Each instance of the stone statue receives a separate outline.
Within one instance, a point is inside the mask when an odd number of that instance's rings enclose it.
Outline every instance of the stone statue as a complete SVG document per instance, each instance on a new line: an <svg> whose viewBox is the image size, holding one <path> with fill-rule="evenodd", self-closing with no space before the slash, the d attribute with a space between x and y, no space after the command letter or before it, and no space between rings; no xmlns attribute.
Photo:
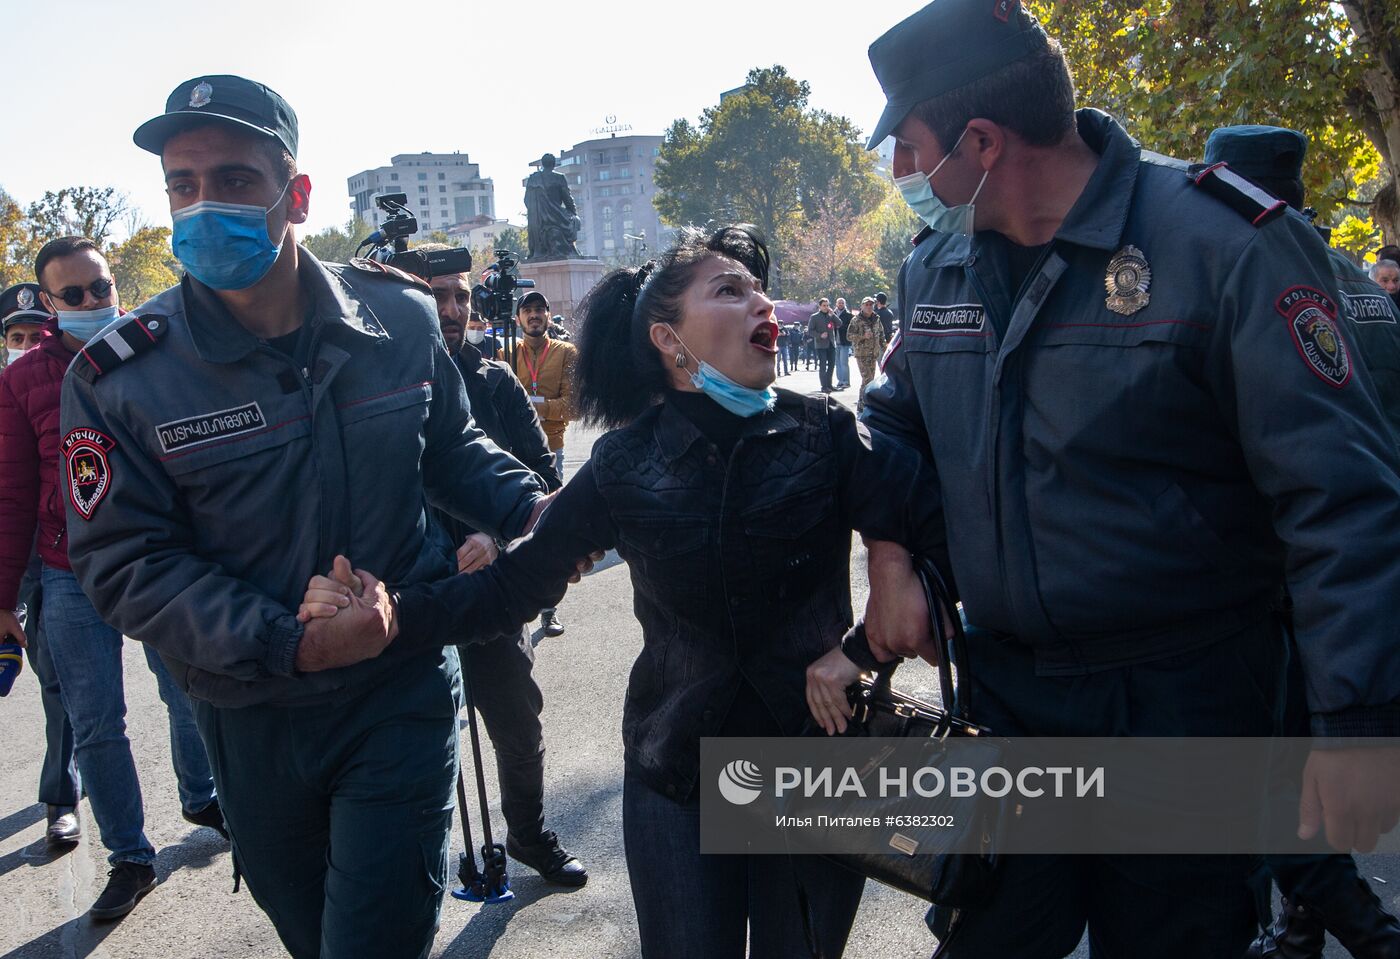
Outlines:
<svg viewBox="0 0 1400 959"><path fill-rule="evenodd" d="M541 159L540 168L527 178L525 188L529 253L527 260L544 260L581 257L575 246L579 231L580 223L566 177L555 171L557 160L553 155L547 153Z"/></svg>

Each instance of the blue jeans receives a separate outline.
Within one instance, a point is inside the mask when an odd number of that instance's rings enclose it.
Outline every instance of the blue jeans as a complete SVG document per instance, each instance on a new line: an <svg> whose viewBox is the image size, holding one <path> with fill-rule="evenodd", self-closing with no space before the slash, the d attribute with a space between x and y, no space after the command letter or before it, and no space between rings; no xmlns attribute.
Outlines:
<svg viewBox="0 0 1400 959"><path fill-rule="evenodd" d="M864 889L865 878L817 856L700 855L698 798L679 803L658 792L632 773L624 774L623 823L626 859L637 915L643 959L712 959L716 957L810 957L798 894L799 881L808 901L808 923L822 957L841 956Z"/></svg>
<svg viewBox="0 0 1400 959"><path fill-rule="evenodd" d="M81 797L81 781L74 757L73 732L62 703L59 685L42 627L42 589L40 585L41 568L36 555L21 582L18 602L27 610L23 623L29 640L27 657L40 687L41 702L45 718L46 749L39 780L38 801L43 804L62 807L76 807Z"/></svg>
<svg viewBox="0 0 1400 959"><path fill-rule="evenodd" d="M565 463L565 451L563 447L553 452L555 469L562 483L565 479L564 471Z"/></svg>
<svg viewBox="0 0 1400 959"><path fill-rule="evenodd" d="M849 365L852 354L852 347L848 345L838 345L836 349L835 372L836 385L840 388L848 388L850 384L850 378Z"/></svg>
<svg viewBox="0 0 1400 959"><path fill-rule="evenodd" d="M63 705L72 726L75 757L110 862L152 863L156 853L144 834L144 815L140 786L126 733L121 634L101 620L72 573L45 566L42 571L44 633L60 688ZM151 647L143 647L169 715L172 754L182 808L190 813L205 808L214 798L213 778L186 698Z"/></svg>

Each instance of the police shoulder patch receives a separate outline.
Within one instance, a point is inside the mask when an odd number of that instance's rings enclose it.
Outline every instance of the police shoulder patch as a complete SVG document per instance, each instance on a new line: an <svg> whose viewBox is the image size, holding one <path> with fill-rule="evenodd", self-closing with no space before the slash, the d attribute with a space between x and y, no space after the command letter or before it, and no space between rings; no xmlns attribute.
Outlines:
<svg viewBox="0 0 1400 959"><path fill-rule="evenodd" d="M368 275L397 280L405 284L427 290L431 290L431 286L421 278L392 266L372 259L357 257L349 260L349 266L355 270Z"/></svg>
<svg viewBox="0 0 1400 959"><path fill-rule="evenodd" d="M1353 294L1343 291L1342 298L1345 314L1352 322L1360 324L1382 323L1397 325L1397 319L1390 298L1383 292Z"/></svg>
<svg viewBox="0 0 1400 959"><path fill-rule="evenodd" d="M1299 354L1312 372L1329 385L1339 389L1350 380L1352 369L1351 358L1337 320L1337 306L1326 293L1309 286L1294 286L1285 291L1277 300L1276 307L1289 323L1289 331Z"/></svg>
<svg viewBox="0 0 1400 959"><path fill-rule="evenodd" d="M98 506L110 488L112 476L108 455L116 446L115 442L99 431L89 428L78 428L70 431L64 438L61 445L67 472L70 500L75 509L84 520L91 520Z"/></svg>
<svg viewBox="0 0 1400 959"><path fill-rule="evenodd" d="M74 374L91 383L136 356L153 348L165 334L168 328L168 318L162 315L141 315L127 314L114 324L101 331L80 350L73 366Z"/></svg>

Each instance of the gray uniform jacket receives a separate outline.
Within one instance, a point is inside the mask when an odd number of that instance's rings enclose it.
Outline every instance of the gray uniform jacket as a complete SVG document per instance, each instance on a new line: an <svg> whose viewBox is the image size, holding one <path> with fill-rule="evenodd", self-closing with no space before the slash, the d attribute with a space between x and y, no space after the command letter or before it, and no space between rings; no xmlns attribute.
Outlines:
<svg viewBox="0 0 1400 959"><path fill-rule="evenodd" d="M303 629L293 617L311 575L327 570L338 552L395 586L451 574L443 542L429 535L423 499L497 536L519 535L543 486L533 474L490 442L473 424L460 373L443 347L432 299L395 276L321 263L301 248L299 278L316 305L305 330L305 366L244 330L207 289L189 279L144 304L87 346L65 376L61 413L71 559L78 579L104 621L155 647L190 695L220 706L323 700L392 668L409 654L392 643L381 656L348 668L297 674L293 661Z"/></svg>
<svg viewBox="0 0 1400 959"><path fill-rule="evenodd" d="M1183 165L1145 156L1123 129L1102 112L1080 111L1079 133L1102 157L1093 177L1023 285L1024 296L1008 288L1005 239L994 233L928 236L914 249L900 273L901 332L866 398L866 424L921 447L935 465L946 522L951 569L971 623L1031 645L1042 675L1070 675L1179 654L1221 639L1266 615L1285 583L1292 596L1314 731L1326 735L1400 735L1400 486L1396 452L1372 382L1338 316L1338 291L1325 247L1305 219L1289 213L1258 227L1193 184ZM1132 246L1141 251L1152 275L1125 276L1126 313L1110 310L1105 292Z"/></svg>

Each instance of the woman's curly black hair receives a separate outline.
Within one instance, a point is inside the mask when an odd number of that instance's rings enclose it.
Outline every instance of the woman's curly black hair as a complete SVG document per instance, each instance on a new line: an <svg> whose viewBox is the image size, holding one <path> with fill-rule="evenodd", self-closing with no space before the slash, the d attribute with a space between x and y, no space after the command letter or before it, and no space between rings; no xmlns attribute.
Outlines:
<svg viewBox="0 0 1400 959"><path fill-rule="evenodd" d="M714 256L727 256L743 265L768 289L770 259L765 243L756 227L743 224L722 226L709 232L691 227L682 231L675 244L662 255L639 268L623 268L612 271L590 290L580 305L581 326L575 370L577 408L587 422L620 428L635 419L662 395L668 382L665 366L648 336L654 323L680 323L680 300L691 282L698 264Z"/></svg>

